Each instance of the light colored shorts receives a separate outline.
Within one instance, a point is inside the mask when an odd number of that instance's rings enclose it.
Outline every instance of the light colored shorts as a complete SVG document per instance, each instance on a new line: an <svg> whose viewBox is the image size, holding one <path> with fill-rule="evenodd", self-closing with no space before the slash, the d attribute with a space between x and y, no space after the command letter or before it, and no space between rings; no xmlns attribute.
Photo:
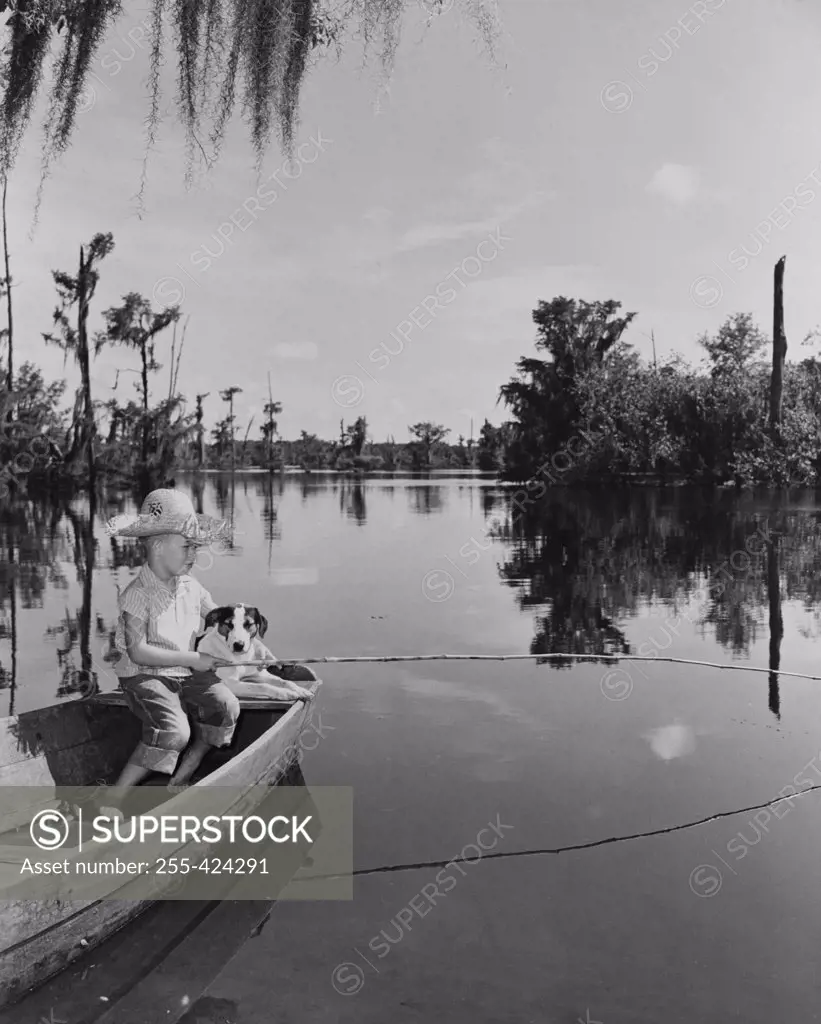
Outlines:
<svg viewBox="0 0 821 1024"><path fill-rule="evenodd" d="M129 708L143 723L142 741L130 759L131 763L162 773L173 773L181 751L185 749L191 737L190 713L195 734L216 748L227 745L232 738L240 710L238 699L214 673L200 673L182 678L148 672L119 679L119 684Z"/></svg>

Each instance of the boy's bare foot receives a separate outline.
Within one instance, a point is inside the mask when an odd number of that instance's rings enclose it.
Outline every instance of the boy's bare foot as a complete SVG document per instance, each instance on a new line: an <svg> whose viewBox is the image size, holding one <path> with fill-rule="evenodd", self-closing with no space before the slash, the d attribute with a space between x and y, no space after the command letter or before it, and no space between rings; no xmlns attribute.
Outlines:
<svg viewBox="0 0 821 1024"><path fill-rule="evenodd" d="M116 805L100 804L97 808L97 812L96 817L101 817L111 819L124 819L125 815L122 809Z"/></svg>
<svg viewBox="0 0 821 1024"><path fill-rule="evenodd" d="M174 795L185 790L191 786L190 782L177 783L169 782L166 787L166 789L170 794Z"/></svg>

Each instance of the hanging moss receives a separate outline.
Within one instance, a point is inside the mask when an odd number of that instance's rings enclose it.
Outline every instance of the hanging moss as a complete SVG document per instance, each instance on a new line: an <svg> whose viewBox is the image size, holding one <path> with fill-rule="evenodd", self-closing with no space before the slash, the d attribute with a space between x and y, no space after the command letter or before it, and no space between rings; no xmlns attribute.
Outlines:
<svg viewBox="0 0 821 1024"><path fill-rule="evenodd" d="M122 11L121 0L75 0L71 2L50 5L53 23L59 18L66 30L58 35L63 40L62 51L57 55L45 128L43 163L45 174L53 157L62 153L68 147L73 129L78 105L97 49L114 20Z"/></svg>
<svg viewBox="0 0 821 1024"><path fill-rule="evenodd" d="M6 26L8 37L2 53L2 112L0 116L0 167L5 175L16 157L25 127L28 123L42 77L44 60L49 48L52 27L46 21L36 22L27 19L23 11L12 11Z"/></svg>
<svg viewBox="0 0 821 1024"><path fill-rule="evenodd" d="M285 154L292 155L300 89L308 70L311 52L341 46L342 31L350 23L357 23L365 47L378 49L386 75L390 72L398 42L402 10L417 0L152 0L152 13L146 158L153 145L160 119L160 70L164 62L164 17L170 14L177 67L177 107L186 132L186 178L190 181L193 158L198 150L208 163L217 158L241 85L241 108L259 167L275 130ZM63 153L71 141L78 107L99 45L123 10L122 0L0 0L0 13L9 11L0 60L0 176L11 171L40 89L47 56L53 54L53 71L44 124L43 182L55 157ZM492 54L497 28L494 0L460 0ZM210 158L206 155L201 135L202 122L209 121Z"/></svg>

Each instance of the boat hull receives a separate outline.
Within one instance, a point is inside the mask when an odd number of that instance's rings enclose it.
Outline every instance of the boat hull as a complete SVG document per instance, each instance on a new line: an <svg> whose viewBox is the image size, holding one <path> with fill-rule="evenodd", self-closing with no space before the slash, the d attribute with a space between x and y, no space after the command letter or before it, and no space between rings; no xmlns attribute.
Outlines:
<svg viewBox="0 0 821 1024"><path fill-rule="evenodd" d="M140 735L139 724L113 695L110 699L70 702L0 721L0 785L31 786L92 786L101 778L115 778ZM111 898L81 901L45 900L0 901L0 1006L8 1006L89 951L154 904L154 899L117 899L114 893ZM244 701L232 747L210 752L209 772L191 788L199 793L217 786L245 793L244 811L263 798L264 787L278 783L291 766L313 705L301 701L287 706ZM184 806L186 790L163 805L173 814L172 805ZM4 857L0 838L0 861L11 862L9 847ZM124 879L122 889L134 888L134 879ZM302 685L313 684L303 676ZM19 742L12 752L14 737ZM319 684L311 672L314 686Z"/></svg>

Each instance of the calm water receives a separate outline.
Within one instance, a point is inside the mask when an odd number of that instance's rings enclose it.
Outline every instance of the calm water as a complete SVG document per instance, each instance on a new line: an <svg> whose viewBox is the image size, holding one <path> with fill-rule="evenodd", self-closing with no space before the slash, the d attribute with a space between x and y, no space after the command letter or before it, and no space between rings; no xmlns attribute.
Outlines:
<svg viewBox="0 0 821 1024"><path fill-rule="evenodd" d="M491 859L467 866L447 894L403 926L401 913L436 876L436 867L358 879L354 903L280 903L263 934L246 943L215 978L209 996L214 1021L242 1024L307 1021L647 1022L821 1020L815 975L821 923L814 896L821 882L819 801L813 792L774 811L730 811L767 803L788 786L821 782L820 684L769 674L670 664L442 662L322 666L321 711L328 735L302 764L308 785L351 785L355 788L356 867L436 861L456 856L491 821L507 824L494 852L552 850L651 832L658 834L557 854ZM685 489L558 494L538 508L511 515L510 491L489 481L293 477L280 481L252 475L178 482L207 513L234 513L237 545L196 571L218 601L256 603L272 623L266 641L280 657L440 653L641 653L820 674L817 570L821 556L821 513L814 493L758 497ZM109 539L78 502L69 508L22 507L0 514L0 658L5 708L18 712L75 696L93 672L104 690L115 686L105 660L118 592L136 571L131 547ZM87 982L107 992L104 963ZM112 497L98 517L132 507Z"/></svg>

